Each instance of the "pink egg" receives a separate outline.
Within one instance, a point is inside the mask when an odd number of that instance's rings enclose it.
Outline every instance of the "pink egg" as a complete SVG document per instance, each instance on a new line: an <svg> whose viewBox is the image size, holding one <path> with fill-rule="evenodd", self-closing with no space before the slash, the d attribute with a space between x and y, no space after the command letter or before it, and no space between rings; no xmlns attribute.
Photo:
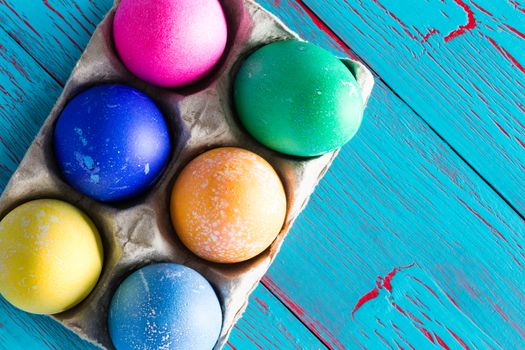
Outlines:
<svg viewBox="0 0 525 350"><path fill-rule="evenodd" d="M193 83L207 75L216 65L224 52L227 40L227 25L223 10L218 0L122 0L116 11L113 28L113 34L116 48L124 64L133 74L150 83L165 87L179 87Z"/></svg>

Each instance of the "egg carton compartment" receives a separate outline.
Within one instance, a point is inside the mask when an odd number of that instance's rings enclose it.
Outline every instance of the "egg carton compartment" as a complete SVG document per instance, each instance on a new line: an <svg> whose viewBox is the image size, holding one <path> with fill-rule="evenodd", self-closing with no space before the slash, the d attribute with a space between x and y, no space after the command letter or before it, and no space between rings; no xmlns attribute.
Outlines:
<svg viewBox="0 0 525 350"><path fill-rule="evenodd" d="M106 349L113 349L107 330L107 312L112 295L122 280L134 270L152 262L173 262L185 265L198 271L212 284L220 300L223 313L223 327L215 349L222 349L236 321L247 306L248 298L271 264L292 224L306 204L315 187L337 155L337 151L314 158L301 158L286 156L272 151L259 144L242 128L235 115L232 98L233 80L240 64L247 55L257 48L271 42L299 38L275 17L251 0L223 0L222 4L228 21L229 37L227 47L222 59L214 71L198 83L186 88L170 89L150 85L131 74L121 62L115 50L112 38L112 25L115 8L118 2L96 29L91 40L69 79L63 92L9 183L0 200L0 213L2 217L19 204L38 198L56 198L70 203L85 211L98 227L103 241L105 257L103 272L96 287L84 301L72 309L52 317L84 338ZM137 88L153 98L163 113L170 127L172 146L170 161L156 185L143 195L124 202L107 204L95 201L77 192L62 179L54 157L52 141L55 122L68 101L86 88L103 83L121 83ZM250 150L265 158L276 170L284 185L288 201L287 216L284 226L273 244L260 255L248 261L234 264L219 264L206 261L191 253L180 241L171 224L169 209L170 192L177 175L188 162L202 152L219 146L235 146ZM373 86L373 75L357 61L342 60L355 76L361 88L365 105Z"/></svg>

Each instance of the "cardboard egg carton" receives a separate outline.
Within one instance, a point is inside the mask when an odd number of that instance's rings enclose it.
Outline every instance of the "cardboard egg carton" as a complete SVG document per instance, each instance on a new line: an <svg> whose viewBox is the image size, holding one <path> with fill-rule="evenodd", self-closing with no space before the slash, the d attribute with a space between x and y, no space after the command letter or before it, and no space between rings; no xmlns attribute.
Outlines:
<svg viewBox="0 0 525 350"><path fill-rule="evenodd" d="M232 100L232 83L238 69L244 58L256 49L271 42L299 38L275 17L250 0L223 0L222 4L228 21L229 37L226 52L215 70L201 82L188 88L168 89L150 85L131 74L120 61L114 47L112 37L112 25L115 8L118 2L97 28L87 47L72 73L60 97L12 178L0 199L0 218L21 203L38 198L54 198L64 200L82 209L93 219L99 230L104 244L105 260L103 271L97 286L84 301L72 309L52 317L82 337L106 349L113 349L107 330L107 312L111 298L121 281L135 269L153 262L175 262L195 269L208 279L217 292L223 310L223 328L215 349L223 348L230 332L247 305L249 296L272 263L293 223L306 204L315 187L337 155L337 151L314 158L299 158L282 155L263 147L247 134L236 118ZM161 178L151 190L137 198L116 204L100 203L77 192L62 179L54 157L52 138L55 122L68 101L86 88L103 83L122 83L138 88L154 99L166 117L171 130L173 149L169 163ZM169 199L172 186L180 170L193 158L204 151L221 146L236 146L253 151L269 161L281 177L287 194L288 205L286 222L277 238L270 247L257 257L245 262L233 264L217 264L202 260L182 245L171 225L169 211ZM366 105L374 83L372 74L359 62L343 59L345 63L357 79Z"/></svg>

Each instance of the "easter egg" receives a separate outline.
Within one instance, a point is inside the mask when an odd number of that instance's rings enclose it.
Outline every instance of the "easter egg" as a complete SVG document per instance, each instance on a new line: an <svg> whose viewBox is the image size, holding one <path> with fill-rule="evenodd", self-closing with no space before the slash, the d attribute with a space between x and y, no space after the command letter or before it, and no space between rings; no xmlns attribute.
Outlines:
<svg viewBox="0 0 525 350"><path fill-rule="evenodd" d="M103 249L97 229L91 220L80 210L66 202L50 199L41 199L28 202L17 207L7 214L0 222L0 294L14 306L29 313L42 314L55 314L69 309L81 302L95 286L101 273L103 262Z"/></svg>
<svg viewBox="0 0 525 350"><path fill-rule="evenodd" d="M234 86L234 102L240 121L254 138L266 146L281 153L297 156L317 156L341 147L355 135L361 123L363 111L363 103L360 88L353 75L343 63L327 51L312 44L298 41L282 41L263 46L248 57L242 65L235 79Z"/></svg>
<svg viewBox="0 0 525 350"><path fill-rule="evenodd" d="M122 0L116 11L113 27L113 35L116 49L124 65L134 74L149 83L165 87L179 87L193 83L207 75L218 63L225 49L227 38L227 23L221 6L218 0Z"/></svg>
<svg viewBox="0 0 525 350"><path fill-rule="evenodd" d="M273 242L283 226L287 207L285 191L279 177L271 165L258 155L246 150L230 147L214 149L202 154L193 160L182 170L173 187L171 199L171 217L176 232L184 245L197 255L209 261L224 263L233 263L247 260L261 253Z"/></svg>
<svg viewBox="0 0 525 350"><path fill-rule="evenodd" d="M58 165L66 181L80 192L99 201L117 201L133 197L148 190L160 176L169 158L171 146L168 126L160 110L150 98L136 89L122 85L100 85L84 91L70 101L60 115L54 130L54 149Z"/></svg>
<svg viewBox="0 0 525 350"><path fill-rule="evenodd" d="M181 349L204 350L211 350L217 341L222 327L222 311L217 297L213 289L204 277L190 268L171 263L162 263L146 266L136 271L124 280L115 293L111 302L108 318L109 333L116 350L137 350L150 349L177 350Z"/></svg>

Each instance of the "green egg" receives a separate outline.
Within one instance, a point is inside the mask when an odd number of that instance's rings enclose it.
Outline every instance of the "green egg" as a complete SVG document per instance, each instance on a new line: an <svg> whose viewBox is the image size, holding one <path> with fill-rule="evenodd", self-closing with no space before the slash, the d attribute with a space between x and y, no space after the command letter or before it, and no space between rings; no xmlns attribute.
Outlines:
<svg viewBox="0 0 525 350"><path fill-rule="evenodd" d="M299 41L282 41L266 45L249 56L241 66L234 83L234 102L240 121L251 135L261 143L272 149L285 154L308 157L321 155L341 147L355 135L361 123L363 112L363 102L360 88L355 78L346 65L327 51L312 44Z"/></svg>

